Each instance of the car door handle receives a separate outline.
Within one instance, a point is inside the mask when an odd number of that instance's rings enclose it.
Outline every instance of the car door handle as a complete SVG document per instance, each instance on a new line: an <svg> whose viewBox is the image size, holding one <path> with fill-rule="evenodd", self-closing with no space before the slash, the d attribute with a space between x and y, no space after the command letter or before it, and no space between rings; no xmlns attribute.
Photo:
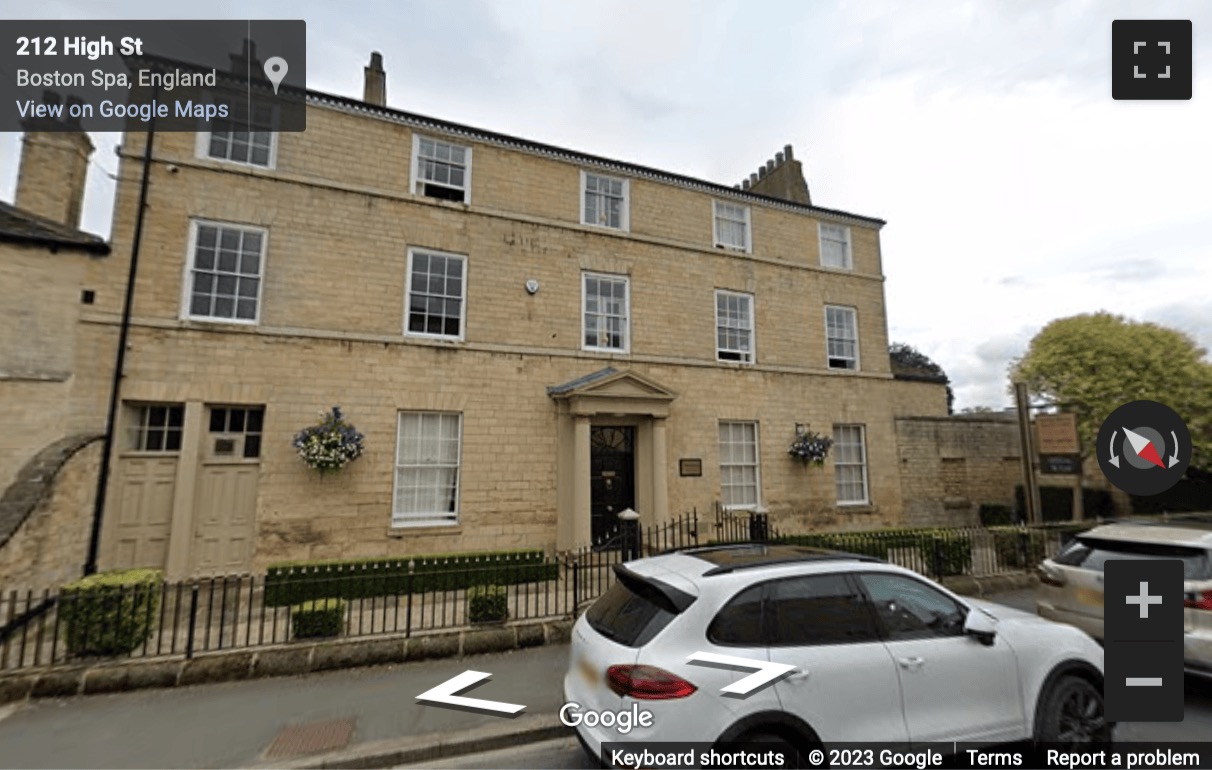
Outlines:
<svg viewBox="0 0 1212 770"><path fill-rule="evenodd" d="M802 682L808 679L810 675L810 671L803 669L797 669L787 676L787 681Z"/></svg>
<svg viewBox="0 0 1212 770"><path fill-rule="evenodd" d="M915 656L898 659L898 662L901 667L908 670L916 670L922 667L925 663L925 659L921 657Z"/></svg>

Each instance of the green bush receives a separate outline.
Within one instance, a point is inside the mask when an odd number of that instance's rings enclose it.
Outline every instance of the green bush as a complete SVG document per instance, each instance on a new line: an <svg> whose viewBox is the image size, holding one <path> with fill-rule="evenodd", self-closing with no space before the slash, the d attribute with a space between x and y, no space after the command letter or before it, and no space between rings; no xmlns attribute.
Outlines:
<svg viewBox="0 0 1212 770"><path fill-rule="evenodd" d="M972 544L969 538L962 535L943 530L922 533L917 544L919 555L930 572L937 578L967 574L972 568Z"/></svg>
<svg viewBox="0 0 1212 770"><path fill-rule="evenodd" d="M1002 568L1010 570L1033 570L1046 556L1046 533L1015 528L996 528L990 530L993 536L998 563Z"/></svg>
<svg viewBox="0 0 1212 770"><path fill-rule="evenodd" d="M508 587L501 585L481 585L472 587L468 590L467 597L468 616L471 623L507 620L508 615L507 596Z"/></svg>
<svg viewBox="0 0 1212 770"><path fill-rule="evenodd" d="M1018 524L1017 518L1012 508L1006 505L984 503L979 506L979 518L981 526L986 527L1004 526Z"/></svg>
<svg viewBox="0 0 1212 770"><path fill-rule="evenodd" d="M74 655L122 655L133 651L147 640L158 612L163 574L159 569L134 569L97 573L63 586L58 603L59 618L65 630L67 652Z"/></svg>
<svg viewBox="0 0 1212 770"><path fill-rule="evenodd" d="M307 600L329 597L352 599L402 595L443 590L458 590L488 584L504 585L553 580L558 576L559 565L537 550L487 552L441 555L425 555L387 559L372 559L278 563L268 566L265 587L266 606L294 605ZM413 562L413 575L409 575L409 561Z"/></svg>
<svg viewBox="0 0 1212 770"><path fill-rule="evenodd" d="M856 533L826 533L786 536L775 539L779 543L841 551L887 560L889 547L881 532L858 532Z"/></svg>
<svg viewBox="0 0 1212 770"><path fill-rule="evenodd" d="M326 598L301 603L290 608L292 630L294 638L299 639L338 636L344 628L345 612L347 604L342 598Z"/></svg>

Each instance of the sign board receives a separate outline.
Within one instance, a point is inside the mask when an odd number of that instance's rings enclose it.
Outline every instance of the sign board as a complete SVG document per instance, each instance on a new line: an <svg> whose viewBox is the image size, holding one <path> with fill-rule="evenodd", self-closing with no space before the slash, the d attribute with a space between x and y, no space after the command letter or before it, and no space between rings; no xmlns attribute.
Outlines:
<svg viewBox="0 0 1212 770"><path fill-rule="evenodd" d="M1071 413L1062 413L1050 415L1040 415L1035 418L1038 440L1038 445L1037 449L1040 455L1075 455L1080 453L1075 414Z"/></svg>
<svg viewBox="0 0 1212 770"><path fill-rule="evenodd" d="M1044 474L1056 474L1079 475L1083 472L1080 456L1065 454L1040 454L1040 472Z"/></svg>
<svg viewBox="0 0 1212 770"><path fill-rule="evenodd" d="M679 475L685 477L702 477L702 462L701 458L683 458L679 460Z"/></svg>

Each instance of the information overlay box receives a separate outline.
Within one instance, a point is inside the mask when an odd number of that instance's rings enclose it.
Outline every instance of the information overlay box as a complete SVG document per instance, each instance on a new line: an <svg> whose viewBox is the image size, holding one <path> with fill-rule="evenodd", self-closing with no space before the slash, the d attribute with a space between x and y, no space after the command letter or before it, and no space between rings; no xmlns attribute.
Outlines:
<svg viewBox="0 0 1212 770"><path fill-rule="evenodd" d="M16 21L5 21L6 36L0 43L0 131L16 132L28 130L155 131L303 131L306 127L306 23L300 20L106 21Z"/></svg>

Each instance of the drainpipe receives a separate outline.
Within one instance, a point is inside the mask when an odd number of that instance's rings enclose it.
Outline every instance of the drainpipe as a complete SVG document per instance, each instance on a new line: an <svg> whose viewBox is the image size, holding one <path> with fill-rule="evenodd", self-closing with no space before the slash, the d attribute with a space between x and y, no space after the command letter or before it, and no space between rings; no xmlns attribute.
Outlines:
<svg viewBox="0 0 1212 770"><path fill-rule="evenodd" d="M102 526L114 440L116 418L131 318L136 276L148 196L150 170L155 130L154 116L149 124L142 162L142 176L135 228L132 243L130 261L113 376L111 385L101 462L96 492L87 560L82 573L86 576L96 573ZM153 98L159 95L157 89Z"/></svg>

